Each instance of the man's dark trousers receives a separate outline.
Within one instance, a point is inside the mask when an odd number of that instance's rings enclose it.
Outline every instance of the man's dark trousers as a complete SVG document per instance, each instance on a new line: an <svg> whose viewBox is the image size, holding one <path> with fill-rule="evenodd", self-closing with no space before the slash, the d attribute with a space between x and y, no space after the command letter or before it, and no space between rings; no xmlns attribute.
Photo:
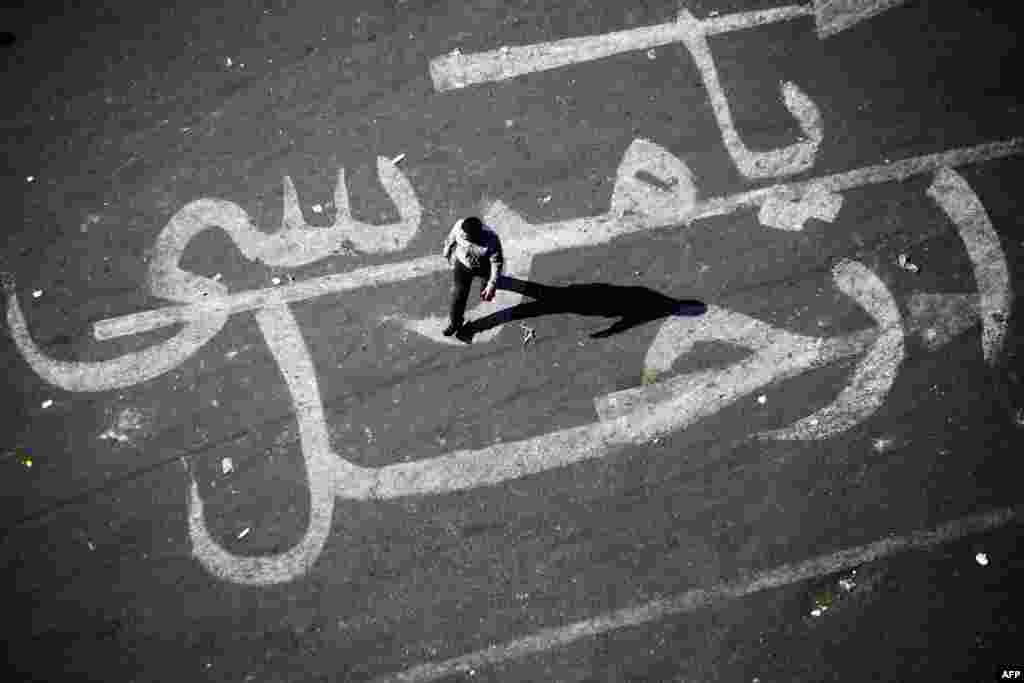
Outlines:
<svg viewBox="0 0 1024 683"><path fill-rule="evenodd" d="M489 261L479 269L470 269L454 258L452 298L449 321L459 327L463 324L465 311L472 282L474 277L481 277L486 284L490 276L490 266Z"/></svg>

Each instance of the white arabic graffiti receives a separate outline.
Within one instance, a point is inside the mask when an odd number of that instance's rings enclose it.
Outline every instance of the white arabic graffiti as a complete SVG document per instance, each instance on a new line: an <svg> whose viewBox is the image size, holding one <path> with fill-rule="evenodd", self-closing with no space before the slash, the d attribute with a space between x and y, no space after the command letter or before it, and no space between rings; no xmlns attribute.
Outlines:
<svg viewBox="0 0 1024 683"><path fill-rule="evenodd" d="M835 285L872 316L876 326L841 337L802 336L714 305L700 321L669 318L662 324L648 352L645 366L659 376L656 382L594 398L595 422L518 441L377 468L358 467L331 450L314 364L290 305L322 295L410 280L446 271L449 264L437 255L310 279L280 287L231 293L223 283L181 269L181 259L192 238L210 228L222 228L246 257L275 267L292 268L316 262L345 247L375 254L405 249L418 231L423 213L413 187L391 160L377 158L378 177L401 217L393 226L373 226L352 219L343 169L339 173L335 196L335 224L319 229L305 223L293 183L285 176L283 223L273 234L260 231L238 204L218 199L199 199L180 209L156 239L148 277L151 291L175 305L98 322L93 335L102 340L182 324L176 336L147 349L102 362L69 362L44 355L31 337L11 277L1 279L8 297L7 318L18 351L44 380L70 391L103 391L148 381L180 365L218 333L231 315L252 310L292 398L309 489L310 521L300 541L284 553L248 557L228 552L208 531L198 484L190 472L189 531L195 558L216 577L243 584L264 585L292 580L308 571L324 549L337 499L379 500L473 489L604 456L625 445L640 444L687 427L767 385L849 357L861 356L848 382L829 405L781 429L755 434L755 438L822 440L867 420L884 402L904 358L905 335L921 333L932 349L980 319L985 360L994 364L999 356L1013 299L1005 256L981 200L952 168L1021 153L1024 140L1016 139L917 157L799 182L779 184L729 196L700 199L693 172L684 162L650 140L636 139L622 155L608 213L547 224L531 224L500 201L487 208L483 218L499 229L514 259L509 274L527 276L536 255L606 243L628 233L693 224L697 220L756 208L761 226L799 232L810 219L831 224L842 209L844 190L932 173L936 174L928 193L953 221L973 263L979 295L915 294L906 320L884 281L862 264L844 259L831 270ZM785 177L811 168L823 137L819 109L794 83L782 83L783 102L800 127L805 139L780 149L754 152L738 136L707 40L708 36L814 14L822 36L856 22L861 12L819 3L823 11L804 5L699 20L683 9L675 22L617 33L431 60L435 87L444 90L680 41L692 55L706 87L725 147L739 170L747 178ZM748 348L753 353L732 367L677 376L669 374L675 360L701 341L722 340ZM372 314L443 344L440 316L411 320L386 304ZM517 292L505 292L473 313L486 316L521 300ZM478 335L477 342L497 342L500 326ZM641 172L662 180L663 189L639 181Z"/></svg>
<svg viewBox="0 0 1024 683"><path fill-rule="evenodd" d="M884 282L859 263L844 260L832 270L836 285L876 319L876 327L837 339L800 336L727 310L712 306L706 319L694 326L671 318L662 326L648 354L648 366L663 372L698 340L725 339L748 347L755 353L732 368L674 377L595 399L597 422L516 442L453 452L439 457L376 468L358 467L331 450L317 379L309 350L290 308L291 302L386 281L406 280L445 269L444 260L432 257L321 278L279 289L228 295L222 284L179 269L179 261L190 239L209 226L224 229L250 258L303 262L295 254L321 259L329 249L312 228L304 228L312 246L300 247L302 232L293 235L287 249L280 238L257 231L237 204L199 199L174 216L159 237L150 274L154 293L186 304L156 316L144 314L110 321L113 332L132 333L184 321L186 328L173 339L146 351L99 363L73 363L45 357L31 339L10 277L3 280L9 297L7 316L18 349L45 380L73 391L96 391L143 382L181 363L214 335L232 312L252 310L292 396L310 490L310 523L301 540L285 553L250 558L228 552L209 534L197 483L192 479L189 502L189 530L195 557L214 575L233 582L262 585L291 580L306 572L324 549L336 498L371 500L444 493L490 485L605 455L624 445L641 443L688 426L765 385L866 351L850 382L830 405L789 427L763 436L778 438L822 438L845 430L867 418L881 405L902 360L905 329L920 329L920 321L904 321ZM637 141L625 155L616 209L625 212L538 226L523 222L510 209L496 208L489 219L512 238L513 250L534 253L606 242L621 234L665 225L686 225L700 217L757 207L781 197L798 204L806 197L935 170L937 177L928 192L949 214L969 250L982 294L977 300L985 330L986 359L996 360L1012 300L1004 258L995 233L977 197L950 166L1019 153L1021 140L907 160L786 186L776 186L726 198L698 201L686 165L666 161L667 152L647 141ZM661 174L672 168L678 190L664 198L626 179L644 166L637 157L657 160L651 167ZM945 305L940 294L930 305ZM917 310L927 316L927 300Z"/></svg>
<svg viewBox="0 0 1024 683"><path fill-rule="evenodd" d="M155 327L183 322L184 328L170 339L143 350L102 362L70 362L48 357L33 343L16 297L12 296L8 303L8 322L26 362L46 381L69 391L94 392L126 387L161 376L184 362L216 335L233 312L220 304L230 299L226 285L211 278L203 277L180 269L179 261L190 240L201 232L214 227L224 230L248 259L279 267L295 267L315 262L336 252L346 239L366 252L388 252L403 249L417 232L423 211L407 178L386 157L377 158L378 173L387 194L396 202L401 220L392 226L369 226L351 219L342 169L335 194L337 215L333 226L325 228L312 227L304 223L291 180L285 176L284 212L281 228L269 234L258 229L240 205L217 199L201 199L190 203L175 214L157 237L149 270L149 283L152 293L165 299L198 306L185 317ZM147 330L145 325L129 325L125 335ZM256 308L275 302L273 296L259 298ZM7 289L13 291L8 277Z"/></svg>
<svg viewBox="0 0 1024 683"><path fill-rule="evenodd" d="M701 75L725 146L740 173L750 179L788 176L804 171L812 165L823 138L821 115L817 107L796 84L787 81L781 84L784 105L796 119L804 139L777 150L753 151L743 142L734 124L730 106L720 81L717 68L707 40L709 36L815 14L812 6L790 6L755 12L739 13L723 17L700 20L683 8L674 22L605 34L500 49L476 54L451 54L430 60L430 70L436 90L444 91L599 59L617 54L679 42L690 52Z"/></svg>

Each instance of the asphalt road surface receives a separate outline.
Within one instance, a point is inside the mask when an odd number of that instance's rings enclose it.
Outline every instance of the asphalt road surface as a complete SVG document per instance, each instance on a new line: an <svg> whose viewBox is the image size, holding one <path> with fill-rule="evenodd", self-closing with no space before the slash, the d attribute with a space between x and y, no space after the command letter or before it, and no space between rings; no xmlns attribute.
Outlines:
<svg viewBox="0 0 1024 683"><path fill-rule="evenodd" d="M9 681L503 681L590 682L995 681L1020 677L1021 590L1022 320L1014 299L1024 280L1020 53L1011 5L929 1L784 5L748 0L625 3L516 1L180 2L171 7L116 0L65 7L45 1L2 13L3 171L4 397L0 422L0 560ZM437 253L454 220L478 213L504 237L512 285L468 314L494 323L467 344L441 337L451 279ZM569 291L554 303L530 304L530 292ZM693 303L681 316L665 313L671 299Z"/></svg>

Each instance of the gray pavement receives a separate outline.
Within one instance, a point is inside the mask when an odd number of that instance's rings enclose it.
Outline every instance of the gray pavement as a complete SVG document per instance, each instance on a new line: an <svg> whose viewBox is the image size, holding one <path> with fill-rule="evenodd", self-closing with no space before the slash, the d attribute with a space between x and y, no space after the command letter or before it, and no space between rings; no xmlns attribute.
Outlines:
<svg viewBox="0 0 1024 683"><path fill-rule="evenodd" d="M689 221L683 175L623 194L640 202L671 195L676 218L597 217L615 207L625 152L640 138L665 150L650 169L688 167L698 201L1021 137L1018 53L1010 9L909 1L822 40L809 16L708 38L737 133L752 151L790 146L802 133L780 98L780 81L794 82L820 112L821 141L808 168L782 177L743 177L689 49L677 43L439 93L429 62L458 48L463 55L661 24L678 15L673 3L407 2L392 3L229 3L158 10L132 2L62 11L43 5L3 16L15 41L6 47L3 195L16 209L2 234L0 270L10 275L0 353L7 369L0 447L7 661L16 681L989 681L1024 665L1017 649L1020 496L1015 458L1024 442L1020 314L984 306L1021 290L1020 157L1014 154L957 167L999 238L992 249L975 209L958 224L935 200L934 173L843 189L838 214L779 229L756 207ZM293 268L259 239L209 229L184 247L179 266L241 294L434 256L455 218L483 212L511 244L540 245L525 277L549 285L607 283L707 303L704 319L653 320L606 338L589 337L615 321L567 312L529 318L535 339L524 345L518 323L470 345L444 345L415 326L444 312L449 283L443 272L359 286L290 304L299 338L279 310L233 314L209 341L170 364L174 341L139 367L110 373L64 363L100 364L176 339L177 326L98 341L93 324L167 306L149 287L149 268L166 257L157 240L178 210L203 197L235 203L266 233L282 225L289 176L308 224L331 231L341 166L355 220L392 229L404 219L374 163L397 157L423 214L409 242L396 249L372 231ZM840 338L875 327L889 297L901 317L855 353L773 376L797 351L796 336ZM605 421L594 401L609 394L649 402L654 417ZM774 8L771 2L687 4L699 19ZM653 373L663 339L687 340L704 323L706 337ZM817 415L810 439L756 438L809 417ZM270 566L313 534L329 505L322 546ZM843 564L833 554L891 541L874 559ZM366 494L333 463L339 460L375 474ZM916 533L939 528L936 543L891 550ZM193 480L212 545L197 541ZM302 364L302 341L316 380L282 380ZM917 307L932 294L947 296L925 325ZM984 529L961 522L996 511L1014 511ZM317 460L317 424L325 428L329 458ZM665 607L686 594L705 596L690 608ZM577 241L564 248L545 237L558 229ZM686 376L710 378L687 395ZM826 557L804 576L792 568ZM769 378L747 392L743 380Z"/></svg>

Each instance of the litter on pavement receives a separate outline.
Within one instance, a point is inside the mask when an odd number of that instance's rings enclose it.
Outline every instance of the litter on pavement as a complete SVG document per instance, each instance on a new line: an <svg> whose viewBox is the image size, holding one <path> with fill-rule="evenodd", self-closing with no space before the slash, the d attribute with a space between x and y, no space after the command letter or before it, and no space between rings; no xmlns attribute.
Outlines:
<svg viewBox="0 0 1024 683"><path fill-rule="evenodd" d="M889 449L894 443L893 439L885 437L878 437L873 440L873 451L880 453Z"/></svg>
<svg viewBox="0 0 1024 683"><path fill-rule="evenodd" d="M535 340L535 330L525 325L521 324L521 327L523 331L523 335L522 344L524 347L530 342Z"/></svg>
<svg viewBox="0 0 1024 683"><path fill-rule="evenodd" d="M101 221L101 216L95 213L91 213L86 216L85 221L81 224L80 228L83 233L87 232L90 225L96 224Z"/></svg>
<svg viewBox="0 0 1024 683"><path fill-rule="evenodd" d="M765 395L762 395L758 396L757 401L759 404L763 405L765 404L767 399Z"/></svg>
<svg viewBox="0 0 1024 683"><path fill-rule="evenodd" d="M234 471L233 460L229 457L224 457L221 462L222 470L222 474L227 475Z"/></svg>
<svg viewBox="0 0 1024 683"><path fill-rule="evenodd" d="M38 298L42 296L43 292L42 290L36 290L34 291L33 292L33 298Z"/></svg>
<svg viewBox="0 0 1024 683"><path fill-rule="evenodd" d="M42 408L46 409L52 406L54 402L53 401L53 400L48 399L42 402Z"/></svg>
<svg viewBox="0 0 1024 683"><path fill-rule="evenodd" d="M908 271L916 274L919 270L918 266L911 262L909 260L906 254L899 254L897 261L901 268Z"/></svg>
<svg viewBox="0 0 1024 683"><path fill-rule="evenodd" d="M977 563L982 566L987 566L989 562L987 555L984 553L977 553L976 558Z"/></svg>
<svg viewBox="0 0 1024 683"><path fill-rule="evenodd" d="M313 212L319 214L323 212L323 207L322 205L318 203L319 204L314 204L312 207Z"/></svg>
<svg viewBox="0 0 1024 683"><path fill-rule="evenodd" d="M405 157L405 153L400 153L400 154L394 157L391 161L392 165L396 165L402 161Z"/></svg>
<svg viewBox="0 0 1024 683"><path fill-rule="evenodd" d="M247 527L241 531L237 536L238 539L241 539L248 535L251 529Z"/></svg>

